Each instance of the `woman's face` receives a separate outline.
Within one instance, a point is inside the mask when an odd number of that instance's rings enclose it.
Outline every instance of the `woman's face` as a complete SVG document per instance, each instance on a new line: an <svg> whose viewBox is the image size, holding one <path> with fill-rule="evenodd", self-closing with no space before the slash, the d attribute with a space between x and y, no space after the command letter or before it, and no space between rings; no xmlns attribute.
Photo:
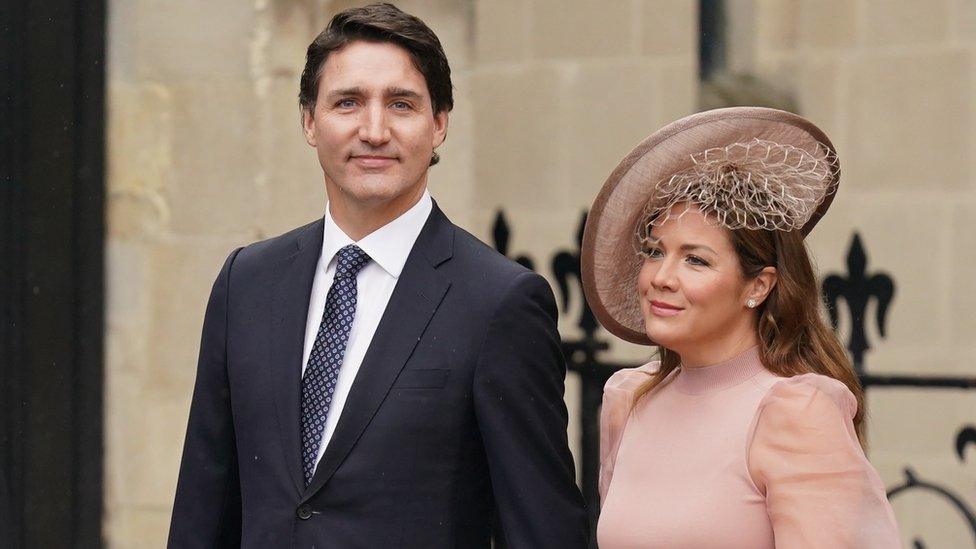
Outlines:
<svg viewBox="0 0 976 549"><path fill-rule="evenodd" d="M682 355L683 362L692 355L717 355L721 361L724 346L736 347L755 339L755 312L745 305L750 297L764 297L768 291L756 293L756 279L746 280L726 229L709 222L696 205L677 204L671 210L678 215L671 216L660 226L651 228L651 238L643 243L644 262L638 277L638 291L647 335L655 342Z"/></svg>

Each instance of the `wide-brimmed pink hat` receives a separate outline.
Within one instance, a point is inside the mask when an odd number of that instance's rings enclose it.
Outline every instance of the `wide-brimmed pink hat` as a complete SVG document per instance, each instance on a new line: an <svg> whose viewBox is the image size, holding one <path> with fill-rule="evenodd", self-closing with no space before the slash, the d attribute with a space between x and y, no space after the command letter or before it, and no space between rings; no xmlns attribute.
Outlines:
<svg viewBox="0 0 976 549"><path fill-rule="evenodd" d="M685 117L662 128L644 140L622 160L603 185L588 214L581 251L581 263L584 292L591 309L600 322L609 332L631 343L653 345L645 331L636 282L643 259L636 251L638 226L644 222L654 201L687 200L689 187L695 190L693 202L702 202L724 219L749 218L754 212L740 211L741 198L729 198L728 186L734 186L737 192L748 192L768 208L767 198L788 202L792 190L797 189L805 209L790 212L793 216L773 215L774 221L756 226L747 222L725 226L803 231L807 235L827 210L836 192L840 171L834 147L825 134L808 120L788 112L760 107L737 107L707 111ZM719 186L700 183L716 174L725 182ZM683 190L686 194L672 197Z"/></svg>

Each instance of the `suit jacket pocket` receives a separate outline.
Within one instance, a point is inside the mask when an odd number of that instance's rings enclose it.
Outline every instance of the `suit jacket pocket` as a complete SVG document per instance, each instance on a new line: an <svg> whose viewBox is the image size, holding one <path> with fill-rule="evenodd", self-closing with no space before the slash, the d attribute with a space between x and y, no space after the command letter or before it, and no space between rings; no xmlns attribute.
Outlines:
<svg viewBox="0 0 976 549"><path fill-rule="evenodd" d="M450 370L446 369L403 369L393 387L403 389L429 389L442 388L445 386Z"/></svg>

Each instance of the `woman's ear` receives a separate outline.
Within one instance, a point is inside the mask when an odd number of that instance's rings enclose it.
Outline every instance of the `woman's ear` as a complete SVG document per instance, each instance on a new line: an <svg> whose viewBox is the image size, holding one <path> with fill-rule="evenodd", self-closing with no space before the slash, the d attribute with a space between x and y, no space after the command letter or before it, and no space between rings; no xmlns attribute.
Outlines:
<svg viewBox="0 0 976 549"><path fill-rule="evenodd" d="M747 306L754 308L763 303L777 283L778 275L775 267L767 266L757 275L753 278L748 287L746 296L747 300Z"/></svg>

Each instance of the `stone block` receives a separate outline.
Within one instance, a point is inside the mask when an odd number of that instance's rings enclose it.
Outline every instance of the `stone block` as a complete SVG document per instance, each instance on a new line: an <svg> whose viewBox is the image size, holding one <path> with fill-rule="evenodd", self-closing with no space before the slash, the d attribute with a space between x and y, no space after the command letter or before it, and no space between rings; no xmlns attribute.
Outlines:
<svg viewBox="0 0 976 549"><path fill-rule="evenodd" d="M403 0L396 3L399 8L420 18L434 31L442 45L449 60L452 70L468 68L471 57L472 18L469 12L472 9L467 1L453 0Z"/></svg>
<svg viewBox="0 0 976 549"><path fill-rule="evenodd" d="M261 198L257 240L277 235L323 216L327 202L323 172L317 158L316 150L308 145L304 137L297 100L297 78L278 77L270 84L268 97L261 106L265 115L260 119L257 150L260 160L257 181L257 195Z"/></svg>
<svg viewBox="0 0 976 549"><path fill-rule="evenodd" d="M297 97L299 78L304 67L307 47L324 28L328 21L325 11L317 0L292 0L260 3L257 9L260 25L256 31L255 42L255 64L259 75L274 78L292 78L295 83L294 97Z"/></svg>
<svg viewBox="0 0 976 549"><path fill-rule="evenodd" d="M145 290L149 284L153 274L148 263L148 245L110 237L106 242L106 324L108 328L125 332L138 333L148 329L152 304Z"/></svg>
<svg viewBox="0 0 976 549"><path fill-rule="evenodd" d="M882 338L876 326L876 301L871 301L865 314L864 326L871 349L865 356L865 363L872 372L889 373L910 367L914 360L926 358L928 367L949 358L950 308L951 298L947 285L952 264L948 226L945 222L951 211L941 197L918 193L857 193L845 187L842 179L840 191L827 215L810 235L807 240L817 267L819 280L833 273L847 279L852 276L847 263L854 233L859 234L867 259L865 277L884 272L894 280L895 294L887 312L886 337ZM845 301L837 306L840 322L838 331L842 344L847 345L851 328L851 317Z"/></svg>
<svg viewBox="0 0 976 549"><path fill-rule="evenodd" d="M755 4L756 28L756 45L759 49L771 51L791 50L797 46L800 0L757 0Z"/></svg>
<svg viewBox="0 0 976 549"><path fill-rule="evenodd" d="M145 431L132 435L137 438L141 436L145 439L147 452L143 459L137 461L134 473L139 480L139 487L134 489L132 495L137 502L163 508L172 505L177 483L191 400L189 392L185 397L173 400L158 399L148 395L144 403L146 411ZM151 386L146 390L152 390Z"/></svg>
<svg viewBox="0 0 976 549"><path fill-rule="evenodd" d="M838 100L841 90L839 61L829 59L813 59L799 64L797 68L797 80L798 84L795 88L795 95L800 114L814 123L826 133L839 151L844 149L843 144L846 142L843 135L844 125L840 114ZM841 156L842 168L846 167L846 157Z"/></svg>
<svg viewBox="0 0 976 549"><path fill-rule="evenodd" d="M858 2L847 0L799 0L799 39L802 46L813 49L828 48L846 49L852 47L857 41L858 19Z"/></svg>
<svg viewBox="0 0 976 549"><path fill-rule="evenodd" d="M658 118L655 122L655 130L675 120L691 114L698 110L699 90L700 82L697 70L697 63L695 59L687 63L670 63L664 64L659 68L660 81L657 90L660 108Z"/></svg>
<svg viewBox="0 0 976 549"><path fill-rule="evenodd" d="M683 54L693 58L697 55L697 42L699 34L698 19L698 7L696 3L683 0L644 0L641 4L640 20L641 24L641 52L649 56Z"/></svg>
<svg viewBox="0 0 976 549"><path fill-rule="evenodd" d="M531 32L530 21L530 3L522 0L476 0L474 7L474 53L476 60L480 63L504 62L522 60L528 56Z"/></svg>
<svg viewBox="0 0 976 549"><path fill-rule="evenodd" d="M959 460L954 451L956 436L961 428L972 423L972 395L958 391L886 388L869 390L867 409L869 415L867 436L871 461L877 468L889 490L907 483L906 470L910 469L918 479L949 489L971 507L975 502L971 490L975 448L970 446L964 460ZM963 539L968 539L973 534L948 500L931 491L914 488L895 495L891 500L905 547L914 539L921 539L929 546L955 546Z"/></svg>
<svg viewBox="0 0 976 549"><path fill-rule="evenodd" d="M756 67L751 72L756 79L750 82L755 100L758 104L774 108L778 108L793 112L797 111L796 102L796 91L799 87L799 66L804 63L797 61L795 56L778 53L765 53L756 56ZM746 73L747 79L750 73Z"/></svg>
<svg viewBox="0 0 976 549"><path fill-rule="evenodd" d="M178 476L189 409L189 398L168 402L158 401L150 388L145 388L140 400L129 402L127 408L119 411L127 417L126 425L120 428L120 437L116 442L118 451L113 454L115 458L110 464L113 476L122 484L115 485L117 496L116 503L131 507L164 509L172 505Z"/></svg>
<svg viewBox="0 0 976 549"><path fill-rule="evenodd" d="M429 189L439 206L453 222L466 227L470 221L469 214L473 206L475 190L475 159L477 152L472 146L475 124L475 109L471 87L470 71L462 71L454 76L455 88L454 92L455 104L454 110L449 114L448 133L445 141L438 150L442 160L428 172L428 183Z"/></svg>
<svg viewBox="0 0 976 549"><path fill-rule="evenodd" d="M942 52L910 55L875 55L860 57L849 66L850 85L846 97L850 131L850 147L845 164L847 184L856 189L904 189L933 188L956 189L970 181L973 166L968 157L972 150L973 114L972 52L951 50Z"/></svg>
<svg viewBox="0 0 976 549"><path fill-rule="evenodd" d="M132 340L125 334L111 328L106 335L105 416L105 499L107 507L127 502L129 497L128 487L132 481L128 466L132 459L131 453L133 444L143 444L141 429L142 415L140 401L143 395L144 361L123 349Z"/></svg>
<svg viewBox="0 0 976 549"><path fill-rule="evenodd" d="M108 85L107 111L107 232L110 236L125 238L146 238L163 231L170 214L162 193L173 181L173 99L170 87L151 83L132 83L111 79Z"/></svg>
<svg viewBox="0 0 976 549"><path fill-rule="evenodd" d="M954 35L962 40L971 44L976 42L976 4L970 0L954 0L954 10L949 13L953 13Z"/></svg>
<svg viewBox="0 0 976 549"><path fill-rule="evenodd" d="M877 387L868 389L867 409L869 417L867 432L871 457L881 455L898 456L905 465L917 460L924 460L931 456L933 448L952 448L959 429L971 420L971 395L961 392L946 390ZM903 479L899 471L897 477L891 479L891 483ZM925 373L924 365L919 365L918 373ZM916 413L920 409L926 409L926 414ZM950 458L950 454L946 451L943 458Z"/></svg>
<svg viewBox="0 0 976 549"><path fill-rule="evenodd" d="M170 210L169 230L180 235L245 234L255 235L255 221L261 205L255 199L260 162L258 151L258 114L264 106L256 99L254 85L241 81L203 81L173 87L173 181L164 194Z"/></svg>
<svg viewBox="0 0 976 549"><path fill-rule="evenodd" d="M154 394L176 399L190 394L195 377L200 338L205 311L212 286L225 259L237 247L248 241L187 239L177 241L158 245L151 252L150 264L153 276L146 289L149 294L152 306L150 349L145 376L146 385Z"/></svg>
<svg viewBox="0 0 976 549"><path fill-rule="evenodd" d="M116 549L161 549L166 547L171 513L171 504L165 508L154 508L119 506L113 509L107 509L105 522L104 533L108 548Z"/></svg>
<svg viewBox="0 0 976 549"><path fill-rule="evenodd" d="M639 61L624 62L584 67L572 72L566 83L567 109L564 115L567 136L569 177L563 182L560 205L566 207L588 207L613 169L636 145L660 127L662 91L671 84L663 81L655 63Z"/></svg>
<svg viewBox="0 0 976 549"><path fill-rule="evenodd" d="M559 75L555 70L547 68L528 68L509 71L479 71L470 79L474 128L471 146L474 152L475 185L474 196L477 204L487 207L529 197L541 204L553 203L563 193L568 171L565 158L560 157L560 144L563 140L559 105L562 87Z"/></svg>
<svg viewBox="0 0 976 549"><path fill-rule="evenodd" d="M866 12L864 34L865 43L869 45L881 45L935 43L943 41L948 35L950 0L932 0L924 2L894 2L887 0L864 0Z"/></svg>
<svg viewBox="0 0 976 549"><path fill-rule="evenodd" d="M633 54L634 32L632 2L620 0L601 1L593 0L579 0L569 5L561 0L533 0L531 7L532 30L530 37L533 55L542 58L577 58L619 56Z"/></svg>
<svg viewBox="0 0 976 549"><path fill-rule="evenodd" d="M109 51L119 52L110 56L117 77L129 80L156 81L183 81L220 78L246 78L250 76L251 47L255 32L255 15L253 3L220 0L202 3L189 0L138 0L134 2L114 1L109 7L111 29L118 31L109 35Z"/></svg>
<svg viewBox="0 0 976 549"><path fill-rule="evenodd" d="M437 35L448 57L453 70L466 67L470 58L471 15L469 3L456 0L402 0L395 3L398 8L423 20ZM349 8L360 7L374 3L370 0L332 0L323 2L312 0L291 0L287 2L276 2L282 4L296 4L298 13L290 17L300 25L302 13L317 14L316 20L311 23L316 30L307 38L306 45L325 27L334 15ZM287 15L278 20L288 19ZM280 13L286 10L276 9ZM286 34L288 29L283 29Z"/></svg>
<svg viewBox="0 0 976 549"><path fill-rule="evenodd" d="M951 296L950 327L953 344L976 352L976 344L973 337L976 331L976 294L973 290L973 282L976 278L976 202L976 192L969 192L967 198L961 198L952 207L950 242L949 246L951 261L949 266L951 283L949 291ZM972 375L976 375L976 364L972 359L973 355L971 351L968 357L960 357L960 362L968 362Z"/></svg>
<svg viewBox="0 0 976 549"><path fill-rule="evenodd" d="M764 53L764 48L759 47L760 32L757 27L763 23L761 16L757 11L758 6L754 0L730 0L723 2L722 13L723 34L722 38L725 64L724 69L729 72L738 74L748 72L755 66L755 55Z"/></svg>

